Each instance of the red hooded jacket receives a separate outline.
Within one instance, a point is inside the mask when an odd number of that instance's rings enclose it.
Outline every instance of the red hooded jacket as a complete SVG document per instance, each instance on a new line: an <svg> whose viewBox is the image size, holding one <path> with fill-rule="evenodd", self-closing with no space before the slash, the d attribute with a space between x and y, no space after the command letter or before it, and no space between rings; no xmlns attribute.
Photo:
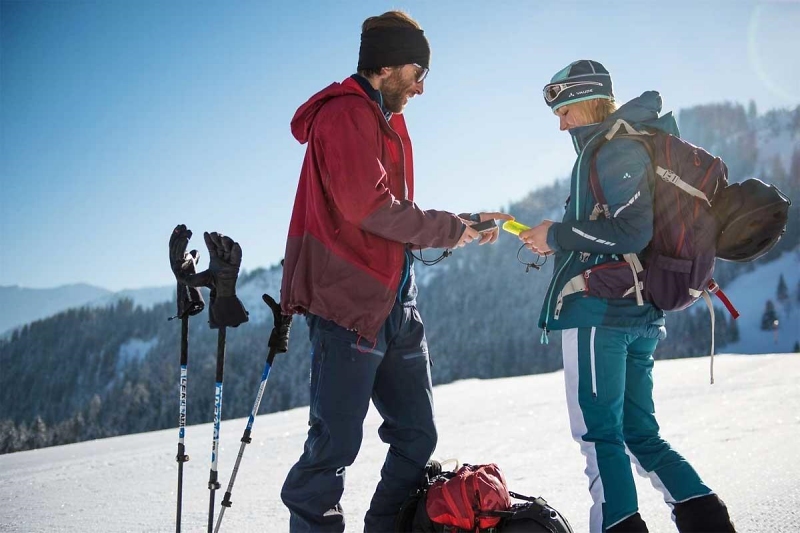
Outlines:
<svg viewBox="0 0 800 533"><path fill-rule="evenodd" d="M421 209L413 203L413 169L411 144L402 114L393 114L388 123L380 109L352 78L334 83L313 96L297 110L291 124L292 133L301 144L308 144L301 172L287 239L281 294L282 311L287 314L309 312L333 321L344 328L354 330L370 342L374 342L397 297L406 246L447 248L456 245L463 231L463 224L457 216L448 212Z"/></svg>

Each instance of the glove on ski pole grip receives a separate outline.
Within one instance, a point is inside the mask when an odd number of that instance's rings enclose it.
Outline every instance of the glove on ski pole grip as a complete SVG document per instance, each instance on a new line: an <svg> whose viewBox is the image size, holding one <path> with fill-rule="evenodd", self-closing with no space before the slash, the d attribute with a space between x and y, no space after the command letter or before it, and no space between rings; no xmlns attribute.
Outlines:
<svg viewBox="0 0 800 533"><path fill-rule="evenodd" d="M190 287L181 282L177 282L177 314L178 318L183 318L186 316L193 316L198 314L203 311L205 304L203 297L198 288L194 287ZM185 260L182 269L190 274L195 274L196 263L199 255L196 249L189 252L185 253Z"/></svg>
<svg viewBox="0 0 800 533"><path fill-rule="evenodd" d="M288 349L288 342L292 320L292 316L282 314L280 305L268 294L263 294L262 299L270 308L273 314L274 326L269 339L268 344L270 348L274 349L275 353L285 353Z"/></svg>
<svg viewBox="0 0 800 533"><path fill-rule="evenodd" d="M169 243L170 266L176 278L177 284L176 291L177 317L182 318L200 313L204 308L205 304L202 296L197 288L186 284L186 280L196 276L196 264L198 257L198 251L185 252L192 233L184 224L178 224L172 232Z"/></svg>
<svg viewBox="0 0 800 533"><path fill-rule="evenodd" d="M236 327L241 324L248 321L248 314L242 303L236 295L236 284L242 257L242 251L240 245L229 237L216 232L209 233L205 232L204 237L209 253L209 267L206 271L211 278L212 288L210 297L209 324L212 329L220 327Z"/></svg>

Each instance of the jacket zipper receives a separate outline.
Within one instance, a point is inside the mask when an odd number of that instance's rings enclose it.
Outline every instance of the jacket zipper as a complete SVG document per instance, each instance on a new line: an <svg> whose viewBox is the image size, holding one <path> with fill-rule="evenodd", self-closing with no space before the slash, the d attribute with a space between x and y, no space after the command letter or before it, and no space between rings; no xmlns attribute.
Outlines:
<svg viewBox="0 0 800 533"><path fill-rule="evenodd" d="M395 131L390 122L385 119L384 122L386 127L390 133L388 137L392 143L394 141L399 148L399 162L402 166L402 176L401 174L403 196L405 200L408 195L408 187L406 171L405 148L403 144L402 138L397 131ZM405 276L409 274L405 271L406 255L406 250L404 249L403 254L403 258L401 262L401 273L399 277L402 281L395 295L395 299L400 301L400 291L405 281Z"/></svg>
<svg viewBox="0 0 800 533"><path fill-rule="evenodd" d="M591 374L592 394L593 399L597 399L597 390L596 367L596 362L594 346L594 339L596 331L596 328L591 328L590 343L590 370Z"/></svg>
<svg viewBox="0 0 800 533"><path fill-rule="evenodd" d="M554 277L547 295L547 308L543 330L540 340L540 344L548 344L548 324L551 313L552 300L554 289L557 285L558 279L570 263L573 257L575 252L571 251L567 259ZM601 131L592 136L586 144L583 150L580 152L576 168L575 185L576 196L575 201L575 211L576 221L579 220L580 191L579 190L580 167L581 161L586 150L594 139L603 132ZM573 144L577 145L577 141L573 138Z"/></svg>

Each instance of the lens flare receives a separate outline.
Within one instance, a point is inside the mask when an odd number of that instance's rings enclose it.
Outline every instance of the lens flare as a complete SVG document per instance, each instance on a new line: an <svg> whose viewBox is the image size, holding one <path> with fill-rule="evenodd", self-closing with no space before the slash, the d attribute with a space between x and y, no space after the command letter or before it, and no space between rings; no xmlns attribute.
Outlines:
<svg viewBox="0 0 800 533"><path fill-rule="evenodd" d="M747 37L747 51L749 62L762 84L774 95L790 103L797 102L800 87L794 87L792 92L768 73L773 69L768 69L763 57L780 58L779 62L796 80L797 72L799 67L797 53L800 48L795 35L790 35L787 27L781 32L781 25L793 19L800 23L800 6L783 3L778 6L781 13L768 13L766 5L758 5L754 7L748 26Z"/></svg>

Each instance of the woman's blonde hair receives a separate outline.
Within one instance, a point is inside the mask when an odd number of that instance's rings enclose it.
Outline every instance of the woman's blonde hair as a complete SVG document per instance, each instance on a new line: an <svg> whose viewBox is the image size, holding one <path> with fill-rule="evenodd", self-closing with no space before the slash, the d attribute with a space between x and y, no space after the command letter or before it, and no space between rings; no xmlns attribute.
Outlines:
<svg viewBox="0 0 800 533"><path fill-rule="evenodd" d="M614 100L603 98L594 98L596 99L587 100L566 105L573 105L587 120L587 124L593 124L602 122L619 108Z"/></svg>

